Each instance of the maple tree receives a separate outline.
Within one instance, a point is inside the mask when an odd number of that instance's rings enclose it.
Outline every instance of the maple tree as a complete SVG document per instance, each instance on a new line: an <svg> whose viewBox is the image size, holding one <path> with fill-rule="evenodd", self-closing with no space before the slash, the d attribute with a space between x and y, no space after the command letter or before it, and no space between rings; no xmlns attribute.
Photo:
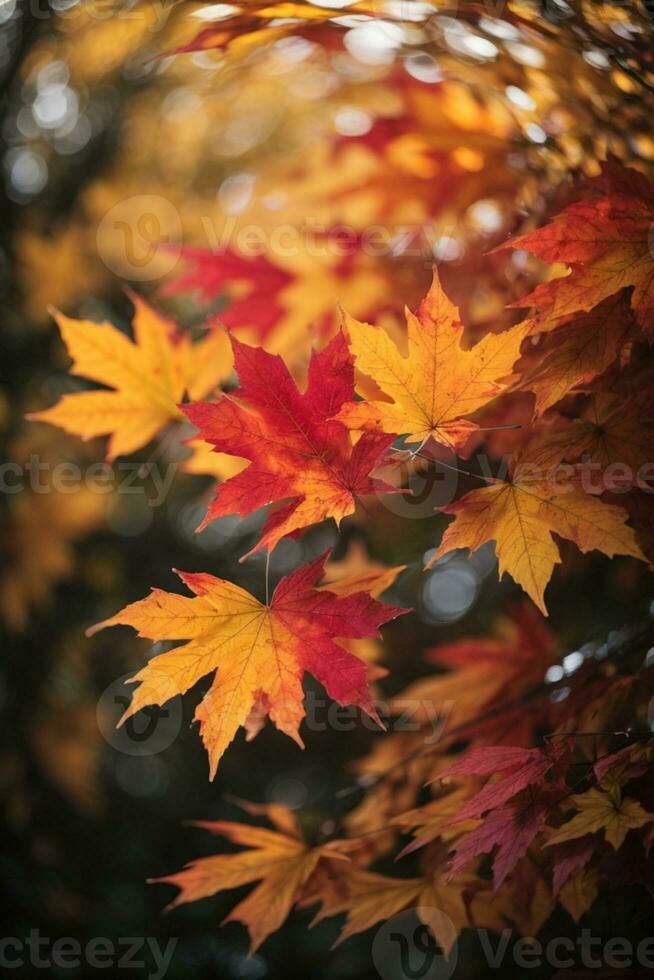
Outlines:
<svg viewBox="0 0 654 980"><path fill-rule="evenodd" d="M304 239L291 255L267 243L256 255L233 243L213 250L200 243L207 202L195 188L176 198L182 244L163 227L156 261L176 260L152 284L128 291L132 326L54 312L76 387L51 405L62 386L44 386L26 417L85 440L107 437L105 460L141 455L179 459L186 478L205 477L202 496L191 494L198 541L236 527L232 551L248 581L212 552L203 571L176 572L190 595L157 588L114 613L100 600L88 638L111 626L127 626L156 646L128 682L135 685L119 725L178 696L192 704L211 781L229 773L230 759L254 757L269 721L300 750L322 744L306 704L318 685L331 707L356 708L357 728L375 724L371 744L342 777L349 782L324 821L278 802L235 801L250 820L194 820L194 825L242 850L213 852L151 882L177 888L169 909L251 885L225 918L246 927L253 953L297 911L313 910L313 923L340 916L339 944L411 908L448 958L468 928L535 936L562 909L578 924L602 894L624 884L654 891L650 860L654 836L652 776L653 630L647 610L654 547L651 380L654 331L654 187L647 149L618 160L588 158L571 132L556 157L549 144L568 126L521 34L529 12L509 9L505 21L468 11L440 23L427 4L408 12L372 1L341 7L257 2L212 13L199 30L181 3L163 37L146 45L151 61L172 74L168 102L173 108L189 72L215 56L237 97L239 65L248 109L284 97L285 115L303 119L296 159L268 166L256 196L248 185L249 137L228 97L210 111L241 162L219 186L236 230L276 228L281 207L295 230L308 214L321 217L317 255ZM75 509L16 504L7 546L16 573L1 582L0 602L17 630L72 563L69 542L97 523L99 510L82 497ZM440 66L344 68L353 32L380 25L390 37L384 49L422 43L424 24L443 34L450 49L472 59L462 80L441 77ZM45 245L31 229L22 241L27 265L71 264L99 214L118 206L128 190L111 171L86 193L86 229L64 225ZM576 602L591 622L603 597L591 595L599 576L640 619L599 639L579 636ZM519 37L525 42L506 89L511 111L483 98L482 64ZM316 57L314 82L342 129L323 142L312 139L320 109L302 106L300 62ZM363 245L370 225L396 230L406 221L412 234L375 257ZM96 270L57 285L51 294L66 311L84 282L101 290L104 274ZM110 70L109 53L77 68L83 78ZM125 136L130 167L156 170L146 150L140 158ZM346 228L349 248L331 254L324 244ZM621 71L640 51L634 31L628 55L614 58ZM630 93L631 74L614 69L614 84ZM189 159L205 153L189 126ZM547 131L520 116L538 109ZM472 627L462 618L484 592ZM140 594L125 575L122 601ZM46 561L33 560L39 541L46 543ZM321 89L327 68L342 78ZM587 38L603 36L600 15ZM42 755L49 729L35 737ZM599 82L593 108L606 97ZM425 242L424 221L437 238Z"/></svg>

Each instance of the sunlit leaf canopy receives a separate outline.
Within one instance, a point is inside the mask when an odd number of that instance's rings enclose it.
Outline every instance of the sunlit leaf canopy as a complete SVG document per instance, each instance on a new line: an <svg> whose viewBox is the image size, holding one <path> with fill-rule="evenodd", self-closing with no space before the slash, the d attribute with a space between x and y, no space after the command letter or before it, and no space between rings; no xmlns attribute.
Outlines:
<svg viewBox="0 0 654 980"><path fill-rule="evenodd" d="M438 6L418 0L337 3L154 4L66 3L43 26L20 68L20 85L6 162L11 197L24 208L16 243L25 311L34 324L46 322L48 302L70 311L87 295L110 294L118 279L136 279L122 229L145 206L159 239L172 247L158 249L144 289L157 290L189 267L179 249L227 247L240 258L264 257L281 278L276 300L284 312L267 334L246 318L237 324L241 336L297 358L307 345L306 323L320 330L332 323L335 297L355 316L394 319L423 293L434 258L468 279L476 258L515 229L528 231L571 169L593 174L607 154L645 170L654 157L654 141L649 133L654 83L645 28L647 13L641 4L508 4L501 9L477 3ZM471 327L502 317L503 300L490 281L488 259L475 290L460 298ZM346 227L353 240L371 226L383 228L381 249L341 248L337 242L315 256L315 239L336 227ZM520 253L499 260L504 291L532 260ZM199 315L224 309L224 289L212 297L195 295ZM233 302L253 288L235 272L226 288ZM68 217L50 223L45 216L64 200ZM290 249L278 235L280 223L290 230ZM186 296L175 312L190 315Z"/></svg>

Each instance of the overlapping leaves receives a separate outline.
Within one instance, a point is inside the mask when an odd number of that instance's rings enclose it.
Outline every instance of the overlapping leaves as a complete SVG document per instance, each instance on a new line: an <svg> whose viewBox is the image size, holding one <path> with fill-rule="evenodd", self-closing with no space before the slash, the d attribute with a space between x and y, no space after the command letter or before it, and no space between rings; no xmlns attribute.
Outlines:
<svg viewBox="0 0 654 980"><path fill-rule="evenodd" d="M138 299L133 343L113 327L58 318L77 373L114 390L74 394L37 416L85 437L110 434L109 457L141 448L172 421L190 418L206 446L245 467L219 485L204 522L269 508L254 552L330 518L339 523L353 514L358 498L394 491L374 474L400 452L396 438L411 443L410 456L438 467L445 451L465 457L485 439L481 413L501 415L504 396L532 392L534 417L523 422L504 476L466 470L464 476L482 482L442 509L453 517L431 557L433 564L455 549L475 550L493 541L499 565L545 614L545 590L561 558L559 538L581 550L645 561L638 522L609 493L650 491L645 470L653 426L648 381L635 353L653 336L652 189L642 176L609 165L555 221L508 244L570 267L568 275L545 282L519 303L535 307L523 322L472 343L438 276L416 313L408 312L405 351L382 329L343 315L343 328L310 357L306 384L298 386L283 359L231 338L217 332L195 345ZM607 879L613 858L629 854L628 873L644 883L643 859L653 844L648 705L653 681L649 664L620 674L598 656L564 689L557 687L556 644L533 606L524 605L509 639L468 639L435 648L430 659L452 672L422 680L403 694L423 703L455 701L451 727L428 760L421 736L389 735L369 799L376 805L358 808L358 839L306 844L291 813L267 807L276 831L221 821L205 827L250 850L203 859L164 880L181 888L174 905L260 881L230 915L247 926L255 947L280 925L293 907L319 906L317 917L347 913L342 939L410 906L440 906L459 930L473 923L499 928L507 918L535 934L559 900L577 921L596 896L599 871L583 867L592 859ZM325 556L283 578L266 604L230 582L205 574L181 574L193 597L155 591L103 623L131 625L142 636L179 644L149 661L133 680L138 684L126 717L213 678L196 712L214 776L220 758L241 726L254 736L266 718L301 744L304 672L318 679L337 703L356 705L376 718L368 685L369 669L347 641L376 636L379 626L403 612L376 600L400 570L363 567L357 577L319 586ZM418 872L404 878L380 874L368 868L380 845L410 831L400 856L418 860ZM589 487L583 468L598 467L603 475L618 463L622 472ZM578 739L588 734L610 745L598 756L581 750ZM455 938L426 915L426 923L446 950ZM490 854L495 900L479 867ZM258 311L274 321L278 309L257 295ZM236 369L238 388L215 391ZM422 795L426 776L435 796L426 804ZM610 742L617 736L628 738L620 752ZM449 754L462 740L468 745L455 759Z"/></svg>

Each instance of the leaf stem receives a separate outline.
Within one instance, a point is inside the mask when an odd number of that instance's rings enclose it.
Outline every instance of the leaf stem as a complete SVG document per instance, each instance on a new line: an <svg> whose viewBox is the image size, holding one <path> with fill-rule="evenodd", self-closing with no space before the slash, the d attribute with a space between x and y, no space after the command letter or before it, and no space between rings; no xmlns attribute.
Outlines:
<svg viewBox="0 0 654 980"><path fill-rule="evenodd" d="M419 449L411 451L407 450L393 449L392 452L413 458L418 457L426 461L443 467L450 470L477 480L490 484L505 482L497 478L484 476L445 462L435 457L422 453Z"/></svg>

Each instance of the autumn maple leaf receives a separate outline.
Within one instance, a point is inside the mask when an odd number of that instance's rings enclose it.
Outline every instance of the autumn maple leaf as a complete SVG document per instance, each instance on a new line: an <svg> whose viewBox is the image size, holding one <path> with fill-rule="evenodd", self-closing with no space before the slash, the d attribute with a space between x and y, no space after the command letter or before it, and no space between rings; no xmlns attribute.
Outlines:
<svg viewBox="0 0 654 980"><path fill-rule="evenodd" d="M160 292L165 296L196 291L204 301L213 301L222 294L229 296L228 308L220 311L219 320L230 328L255 328L259 340L263 343L283 315L284 309L279 300L279 293L292 282L292 275L263 255L243 256L230 249L218 253L207 249L187 247L180 251L180 259L189 263L190 267L165 285Z"/></svg>
<svg viewBox="0 0 654 980"><path fill-rule="evenodd" d="M305 242L298 250L282 255L269 248L265 254L247 255L232 249L214 251L195 247L182 249L181 259L191 264L162 287L162 296L193 292L206 302L227 301L225 308L206 310L210 322L227 326L236 338L285 357L295 377L310 350L311 337L306 327L310 322L313 336L330 339L337 329L338 313L334 301L336 295L359 316L372 316L392 306L390 284L361 249L336 251L317 262L314 252Z"/></svg>
<svg viewBox="0 0 654 980"><path fill-rule="evenodd" d="M204 27L183 44L165 52L165 56L217 49L221 50L227 60L236 60L289 35L310 37L315 40L317 31L324 41L323 32L331 27L340 36L342 29L331 23L338 17L338 10L319 7L303 0L282 0L272 3L267 0L250 0L246 9L228 8L217 24ZM374 0L356 0L347 7L350 14L373 16L382 9ZM390 12L383 10L387 17Z"/></svg>
<svg viewBox="0 0 654 980"><path fill-rule="evenodd" d="M544 784L545 777L566 749L564 744L554 752L549 753L540 749L525 749L513 746L491 746L469 750L462 757L439 774L438 779L464 775L494 776L481 791L466 801L448 824L454 827L473 818L483 817L480 823L466 834L456 843L451 868L451 876L459 875L475 856L493 851L493 881L495 890L499 887L526 852L565 793L563 783Z"/></svg>
<svg viewBox="0 0 654 980"><path fill-rule="evenodd" d="M92 628L90 633L111 625L130 625L151 640L184 641L179 647L155 657L132 679L139 684L120 723L147 705L162 705L176 694L183 694L207 674L214 674L213 683L194 714L209 756L211 779L215 774L219 759L253 708L263 705L276 727L302 745L298 727L304 715L302 681L305 670L318 679L337 703L357 705L378 721L367 690L366 665L334 640L377 635L379 625L407 611L380 603L363 592L341 597L314 587L322 574L327 553L283 579L274 591L270 605L264 605L239 586L204 573L178 573L195 598L153 590L151 595L126 607L116 615Z"/></svg>
<svg viewBox="0 0 654 980"><path fill-rule="evenodd" d="M138 296L131 294L135 309L133 322L134 342L112 324L72 319L59 313L54 314L73 362L72 372L114 389L67 394L53 407L27 416L32 420L48 422L84 439L110 434L107 456L109 461L143 447L171 422L186 420L178 405L186 392L192 398L203 398L232 374L231 353L226 335L218 329L212 331L200 342L192 344L188 335L180 334L175 325Z"/></svg>
<svg viewBox="0 0 654 980"><path fill-rule="evenodd" d="M524 856L536 836L543 828L552 811L563 795L563 788L553 789L529 786L506 803L491 810L478 825L457 842L451 866L451 875L457 875L479 854L493 852L493 884L495 890L499 888L520 859Z"/></svg>
<svg viewBox="0 0 654 980"><path fill-rule="evenodd" d="M508 388L511 371L530 328L526 322L499 334L488 334L470 350L461 346L463 329L458 310L451 302L441 287L438 273L435 269L432 286L415 314L407 310L408 340L408 357L402 355L385 330L360 322L344 313L344 321L358 370L375 381L388 401L372 400L344 405L337 417L354 429L380 428L387 433L406 436L409 441L423 443L430 437L459 452L472 433L478 429L477 424L464 418L484 406Z"/></svg>
<svg viewBox="0 0 654 980"><path fill-rule="evenodd" d="M577 870L590 862L595 848L595 841L592 837L576 838L575 839L557 844L555 852L551 852L554 856L552 871L552 893L555 898L563 886Z"/></svg>
<svg viewBox="0 0 654 980"><path fill-rule="evenodd" d="M487 811L501 806L529 785L541 783L546 773L552 768L556 759L539 748L529 749L512 746L488 746L469 750L458 760L437 775L438 780L463 775L500 776L497 780L489 783L478 793L463 805L456 818L456 822L480 816Z"/></svg>
<svg viewBox="0 0 654 980"><path fill-rule="evenodd" d="M323 580L318 589L329 592L332 596L349 596L363 592L376 599L391 586L405 566L386 567L371 560L360 548L352 545L344 559L339 562L330 562L325 566ZM387 674L387 670L378 663L383 653L383 645L380 640L368 637L361 639L352 639L340 638L339 644L365 664L369 685ZM265 699L260 699L250 713L244 725L246 732L246 739L250 741L257 736L265 724L267 716L267 708Z"/></svg>
<svg viewBox="0 0 654 980"><path fill-rule="evenodd" d="M403 832L412 831L414 838L397 856L396 861L439 838L446 841L459 836L470 828L465 824L451 825L458 815L462 805L471 795L467 787L461 786L453 790L442 794L424 805L402 813L392 818L391 823ZM472 826L475 827L476 821L472 821Z"/></svg>
<svg viewBox="0 0 654 980"><path fill-rule="evenodd" d="M348 913L346 922L338 939L339 944L352 935L366 930L383 920L387 920L405 908L412 907L417 909L419 918L430 930L444 951L448 955L461 929L468 925L468 916L461 888L454 882L448 881L445 873L408 879L394 878L367 871L356 871L349 877L347 899L341 910Z"/></svg>
<svg viewBox="0 0 654 980"><path fill-rule="evenodd" d="M621 847L629 830L638 828L654 820L654 814L646 812L637 800L623 796L617 783L609 783L606 788L593 787L584 793L570 797L566 802L571 804L579 811L572 819L563 824L544 846L552 846L603 830L606 839L616 851Z"/></svg>
<svg viewBox="0 0 654 980"><path fill-rule="evenodd" d="M496 743L527 744L542 713L534 710L525 711L523 706L515 706L513 711L493 713L493 708L512 701L542 681L546 670L556 658L556 646L546 623L531 603L525 601L514 607L512 617L498 621L494 637L471 637L434 647L426 653L430 662L453 668L447 673L421 678L404 690L392 705L392 711L402 712L408 703L428 707L433 718L435 709L443 712L447 704L451 705L451 712L448 716L448 727L456 729L465 725L467 739L482 733Z"/></svg>
<svg viewBox="0 0 654 980"><path fill-rule="evenodd" d="M588 383L606 371L617 359L635 332L632 314L622 293L616 293L587 313L565 322L544 336L540 344L530 355L535 364L521 372L520 387L534 392L536 397L536 413L540 415L567 395L572 389Z"/></svg>
<svg viewBox="0 0 654 980"><path fill-rule="evenodd" d="M651 393L646 390L637 395L623 396L609 392L593 392L576 419L562 421L543 436L538 452L539 461L550 467L562 460L571 462L582 460L578 465L579 472L586 470L584 488L589 492L599 494L616 488L637 485L642 489L647 486L647 468L654 439L654 411Z"/></svg>
<svg viewBox="0 0 654 980"><path fill-rule="evenodd" d="M272 502L284 502L284 506L269 515L254 551L274 547L283 536L331 517L337 521L354 512L356 497L391 488L369 476L392 441L392 437L377 431L366 432L354 446L346 426L332 418L353 394L353 365L343 333L339 333L321 353L312 353L306 391L301 394L282 359L232 339L235 362L241 388L217 402L184 405L185 414L199 428L201 437L218 451L251 460L249 467L220 486L201 527L219 517L236 513L245 516Z"/></svg>
<svg viewBox="0 0 654 980"><path fill-rule="evenodd" d="M236 802L249 813L267 816L276 830L236 822L220 821L196 821L192 824L248 849L235 854L223 854L204 857L191 862L178 873L149 880L153 883L174 884L180 891L169 905L169 909L244 885L259 882L246 898L235 906L223 922L237 921L246 926L250 935L250 952L254 952L268 936L280 927L302 893L303 888L321 860L347 860L347 841L335 841L312 848L303 840L296 816L282 805L259 806L240 801Z"/></svg>
<svg viewBox="0 0 654 980"><path fill-rule="evenodd" d="M536 438L510 464L508 478L471 491L441 511L454 516L429 564L455 548L476 550L488 541L495 541L500 576L506 572L523 588L545 615L544 591L560 558L553 534L574 542L582 552L598 550L610 557L618 554L646 560L636 540L634 530L626 524L627 514L620 506L607 504L578 488L572 480L559 484L549 464L549 453L543 454Z"/></svg>
<svg viewBox="0 0 654 980"><path fill-rule="evenodd" d="M587 182L585 198L567 207L549 225L507 242L503 247L526 250L547 262L564 262L570 266L570 273L540 285L513 306L535 306L543 318L567 316L578 311L588 311L619 290L632 286L631 303L637 321L650 339L654 341L654 250L652 244L652 229L654 221L654 187L637 171L603 163L601 176Z"/></svg>
<svg viewBox="0 0 654 980"><path fill-rule="evenodd" d="M340 561L330 561L325 568L325 580L321 587L337 595L349 595L357 591L366 591L374 598L379 598L383 592L390 588L406 566L402 565L388 567L372 559L359 539L354 539L349 545L346 553Z"/></svg>

